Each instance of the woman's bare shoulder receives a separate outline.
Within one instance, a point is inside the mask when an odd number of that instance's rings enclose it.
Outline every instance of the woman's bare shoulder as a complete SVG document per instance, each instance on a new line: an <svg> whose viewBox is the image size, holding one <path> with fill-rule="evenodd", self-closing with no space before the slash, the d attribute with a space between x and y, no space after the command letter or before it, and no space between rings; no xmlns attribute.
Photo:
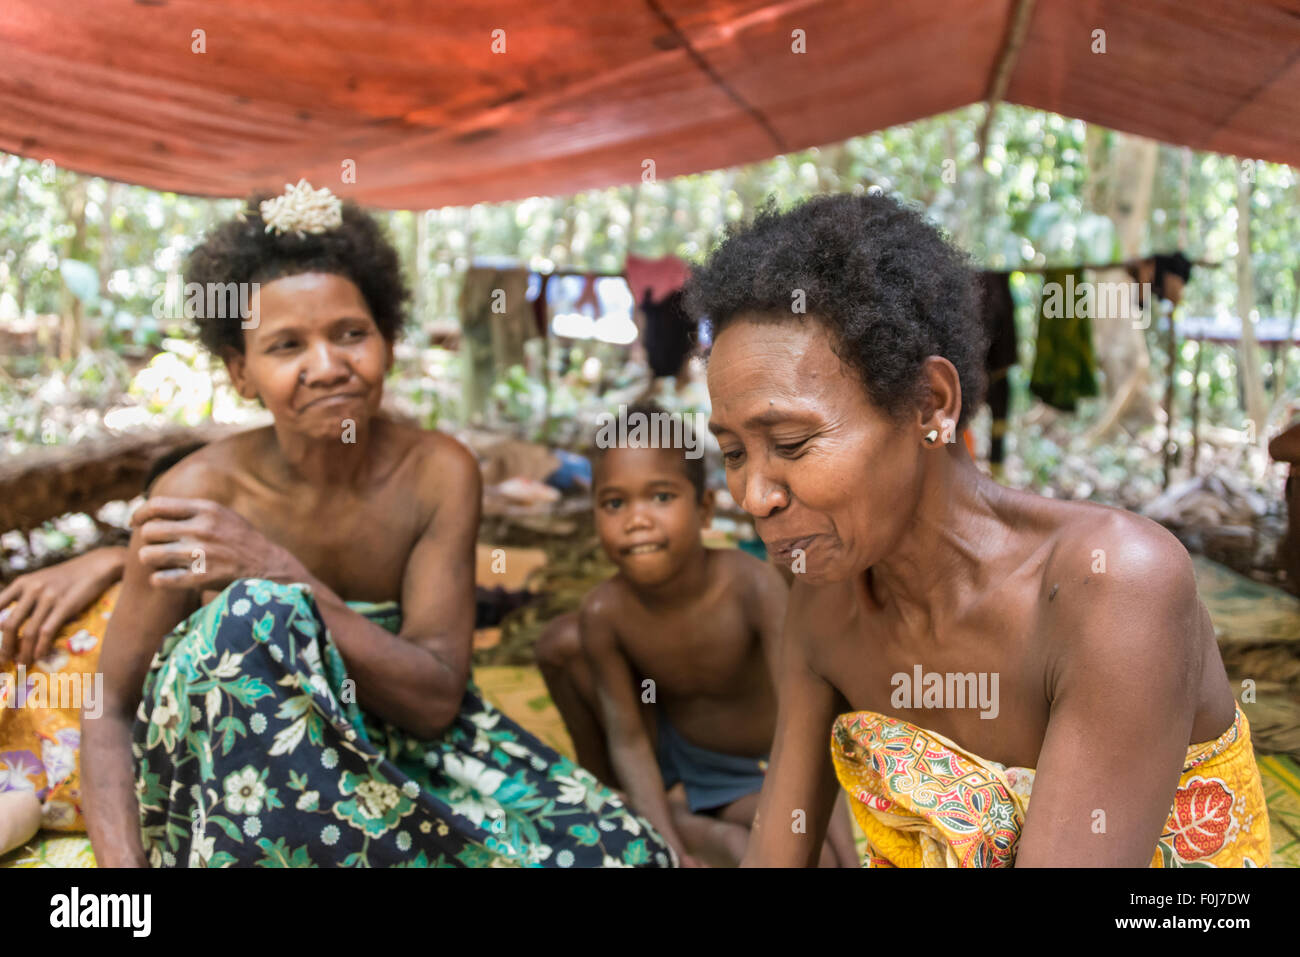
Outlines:
<svg viewBox="0 0 1300 957"><path fill-rule="evenodd" d="M450 497L468 500L472 499L476 506L481 497L481 477L477 458L465 445L447 433L399 423L390 423L392 439L400 446L403 463L411 466L411 472L423 494L432 497L431 504L438 504Z"/></svg>
<svg viewBox="0 0 1300 957"><path fill-rule="evenodd" d="M1176 537L1157 523L1124 509L1087 503L1074 503L1056 534L1041 582L1041 602L1054 626L1046 631L1062 642L1092 641L1116 645L1132 652L1142 642L1196 644L1203 637L1199 634L1200 608L1193 565L1186 549Z"/></svg>
<svg viewBox="0 0 1300 957"><path fill-rule="evenodd" d="M157 478L149 490L150 497L160 496L184 498L203 498L224 503L230 498L235 477L266 443L271 432L270 426L242 431L213 441L186 456Z"/></svg>
<svg viewBox="0 0 1300 957"><path fill-rule="evenodd" d="M1190 557L1181 542L1165 528L1154 521L1122 508L1090 503L1061 503L1064 510L1053 539L1051 553L1045 568L1045 579L1054 576L1082 580L1114 582L1117 587L1128 586L1148 589L1158 584L1169 585L1182 579L1195 585Z"/></svg>

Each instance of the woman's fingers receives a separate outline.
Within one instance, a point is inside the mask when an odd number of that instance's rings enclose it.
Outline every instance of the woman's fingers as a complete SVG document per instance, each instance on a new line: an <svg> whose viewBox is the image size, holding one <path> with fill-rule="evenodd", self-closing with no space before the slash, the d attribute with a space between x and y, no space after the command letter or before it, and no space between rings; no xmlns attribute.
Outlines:
<svg viewBox="0 0 1300 957"><path fill-rule="evenodd" d="M148 580L153 587L181 590L190 590L200 588L210 580L207 557L204 549L191 541L142 546L138 553L140 564L152 572Z"/></svg>
<svg viewBox="0 0 1300 957"><path fill-rule="evenodd" d="M158 497L150 499L132 515L132 525L137 528L144 523L157 519L166 519L180 521L189 519L211 507L213 503L203 499L192 499Z"/></svg>
<svg viewBox="0 0 1300 957"><path fill-rule="evenodd" d="M0 641L0 661L17 660L19 652L19 631L25 631L24 625L39 597L39 590L29 588L19 599L16 605L12 608L0 628L0 633L3 637Z"/></svg>
<svg viewBox="0 0 1300 957"><path fill-rule="evenodd" d="M35 652L38 642L38 632L57 602L57 595L46 589L37 600L28 618L23 624L19 647L15 659L18 663L26 666L31 665L36 658Z"/></svg>
<svg viewBox="0 0 1300 957"><path fill-rule="evenodd" d="M138 527L141 541L147 543L160 543L176 541L193 536L197 530L191 521L179 521L156 518L147 521Z"/></svg>
<svg viewBox="0 0 1300 957"><path fill-rule="evenodd" d="M18 599L23 590L26 576L20 576L0 591L0 626L2 626L3 618L3 610L7 608L10 603Z"/></svg>
<svg viewBox="0 0 1300 957"><path fill-rule="evenodd" d="M138 552L138 559L143 566L157 570L183 568L187 569L193 565L202 565L204 550L192 542L171 541L160 544L143 545Z"/></svg>
<svg viewBox="0 0 1300 957"><path fill-rule="evenodd" d="M184 568L168 568L156 571L150 575L149 581L152 587L179 590L197 590L207 583L207 575L195 573L189 566Z"/></svg>
<svg viewBox="0 0 1300 957"><path fill-rule="evenodd" d="M34 661L42 660L50 654L54 641L64 626L76 616L85 603L76 594L65 594L54 606L42 622L37 633L36 647L34 653Z"/></svg>

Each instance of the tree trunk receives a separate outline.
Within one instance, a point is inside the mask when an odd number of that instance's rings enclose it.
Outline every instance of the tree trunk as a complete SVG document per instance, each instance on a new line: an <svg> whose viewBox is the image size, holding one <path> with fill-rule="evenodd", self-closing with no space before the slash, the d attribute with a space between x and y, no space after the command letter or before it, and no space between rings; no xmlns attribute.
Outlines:
<svg viewBox="0 0 1300 957"><path fill-rule="evenodd" d="M1084 195L1085 207L1110 218L1115 225L1122 257L1128 259L1138 256L1148 220L1159 148L1155 141L1122 133L1110 133L1090 125L1087 132L1088 174ZM1107 316L1101 309L1093 321L1094 348L1099 366L1104 375L1107 406L1089 434L1089 441L1098 441L1119 424L1132 429L1154 422L1156 405L1149 392L1151 362L1144 332L1128 318ZM1093 281L1128 283L1131 278L1121 269L1096 272ZM1110 298L1098 296L1098 303Z"/></svg>
<svg viewBox="0 0 1300 957"><path fill-rule="evenodd" d="M75 230L65 246L64 257L72 259L84 259L86 247L86 224L87 180L79 176L66 192L65 211ZM71 359L81 349L83 305L67 288L65 282L61 301L63 305L60 341L60 358L65 361Z"/></svg>
<svg viewBox="0 0 1300 957"><path fill-rule="evenodd" d="M113 215L121 185L114 181L107 181L105 197L101 208L98 265L98 271L100 282L100 294L105 297L109 295L109 282L113 274L115 247L113 223Z"/></svg>
<svg viewBox="0 0 1300 957"><path fill-rule="evenodd" d="M1291 352L1295 348L1297 333L1297 321L1300 317L1300 266L1292 270L1294 294L1292 304L1291 315L1288 327L1288 339L1283 343L1275 374L1276 389L1272 398L1274 410L1286 400L1288 394L1287 377L1286 372ZM1300 199L1300 184L1296 185L1296 196Z"/></svg>
<svg viewBox="0 0 1300 957"><path fill-rule="evenodd" d="M427 281L429 274L427 270L429 234L428 220L429 214L426 210L416 210L413 214L415 218L415 236L413 269L411 275L413 286L413 307L416 326L421 330L426 329L429 320L428 307L428 288Z"/></svg>
<svg viewBox="0 0 1300 957"><path fill-rule="evenodd" d="M1253 270L1251 260L1251 199L1253 191L1253 179L1243 174L1241 162L1237 161L1237 235L1238 241L1237 262L1238 308L1241 318L1241 335L1238 348L1247 417L1253 424L1256 441L1262 441L1268 410L1262 379L1259 351L1254 328L1255 296Z"/></svg>
<svg viewBox="0 0 1300 957"><path fill-rule="evenodd" d="M637 235L640 225L639 215L640 211L640 181L630 187L630 196L628 200L629 214L628 230L626 240L626 254L634 254L637 246Z"/></svg>
<svg viewBox="0 0 1300 957"><path fill-rule="evenodd" d="M821 149L818 154L816 166L819 193L835 193L841 189L841 175L840 171L846 160L847 146L842 142Z"/></svg>

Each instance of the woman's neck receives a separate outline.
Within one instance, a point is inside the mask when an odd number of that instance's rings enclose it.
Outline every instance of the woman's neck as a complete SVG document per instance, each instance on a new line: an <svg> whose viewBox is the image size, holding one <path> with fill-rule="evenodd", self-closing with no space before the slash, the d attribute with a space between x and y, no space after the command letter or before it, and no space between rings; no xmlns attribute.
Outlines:
<svg viewBox="0 0 1300 957"><path fill-rule="evenodd" d="M365 421L350 422L340 435L324 437L308 436L281 428L278 423L272 426L283 475L289 481L319 487L358 487L370 473L373 462L373 445L376 432L382 428L382 420L373 418Z"/></svg>
<svg viewBox="0 0 1300 957"><path fill-rule="evenodd" d="M890 554L862 574L857 581L858 601L876 609L889 608L902 620L906 633L913 635L942 634L943 623L953 620L987 578L989 554L1000 550L1010 532L998 514L998 504L1006 490L981 473L960 444L933 459L923 474L921 494L914 514Z"/></svg>

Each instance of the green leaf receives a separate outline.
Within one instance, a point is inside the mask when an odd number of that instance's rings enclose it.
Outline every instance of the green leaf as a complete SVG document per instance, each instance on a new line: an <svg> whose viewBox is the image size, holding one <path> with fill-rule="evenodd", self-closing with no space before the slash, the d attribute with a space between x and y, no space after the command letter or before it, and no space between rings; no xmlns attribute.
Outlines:
<svg viewBox="0 0 1300 957"><path fill-rule="evenodd" d="M259 699L271 695L271 691L260 679L250 675L242 675L238 680L232 683L223 683L223 688L238 699L241 703L251 706Z"/></svg>
<svg viewBox="0 0 1300 957"><path fill-rule="evenodd" d="M230 838L238 843L243 843L243 838L240 830L234 823L224 816L220 815L209 815L207 820L220 826Z"/></svg>
<svg viewBox="0 0 1300 957"><path fill-rule="evenodd" d="M269 838L261 838L256 841L256 845L263 851L264 857L255 864L259 867L284 868L292 866L290 862L290 851L284 838L280 837L273 844Z"/></svg>
<svg viewBox="0 0 1300 957"><path fill-rule="evenodd" d="M227 716L218 722L216 730L223 734L221 747L223 755L229 753L235 742L236 735L241 736L247 736L247 728L241 720L233 716Z"/></svg>
<svg viewBox="0 0 1300 957"><path fill-rule="evenodd" d="M254 637L260 641L266 641L272 633L275 623L275 619L273 613L267 612L254 624Z"/></svg>
<svg viewBox="0 0 1300 957"><path fill-rule="evenodd" d="M591 825L578 825L574 824L568 830L568 834L573 837L582 846L587 847L594 846L600 842L600 836L597 828Z"/></svg>
<svg viewBox="0 0 1300 957"><path fill-rule="evenodd" d="M397 864L392 866L398 868L428 868L432 866L424 850L421 850L414 859Z"/></svg>
<svg viewBox="0 0 1300 957"><path fill-rule="evenodd" d="M307 735L310 742L314 745L322 745L324 740L323 732L325 724L324 720L318 712L312 711L307 716Z"/></svg>
<svg viewBox="0 0 1300 957"><path fill-rule="evenodd" d="M306 712L312 706L312 697L308 695L298 695L289 698L282 702L276 714L276 718L296 719Z"/></svg>
<svg viewBox="0 0 1300 957"><path fill-rule="evenodd" d="M631 842L625 850L623 856L624 862L634 866L647 863L650 858L646 840L643 838Z"/></svg>

